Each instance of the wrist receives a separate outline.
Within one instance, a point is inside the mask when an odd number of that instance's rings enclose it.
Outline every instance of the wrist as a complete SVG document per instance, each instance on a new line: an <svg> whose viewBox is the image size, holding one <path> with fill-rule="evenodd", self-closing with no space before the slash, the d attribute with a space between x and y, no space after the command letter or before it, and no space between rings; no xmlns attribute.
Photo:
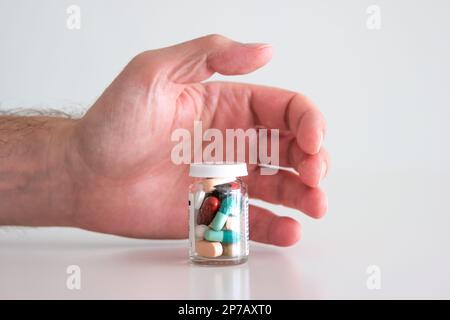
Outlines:
<svg viewBox="0 0 450 320"><path fill-rule="evenodd" d="M67 149L71 142L72 130L75 120L45 117L24 117L6 116L0 118L0 225L44 226L63 225L72 225L72 214L74 206L73 190L67 158Z"/></svg>
<svg viewBox="0 0 450 320"><path fill-rule="evenodd" d="M76 227L76 191L72 168L73 164L74 142L74 131L75 123L79 120L62 119L58 119L51 128L50 133L46 166L48 193L48 214L46 220L47 225L64 226Z"/></svg>

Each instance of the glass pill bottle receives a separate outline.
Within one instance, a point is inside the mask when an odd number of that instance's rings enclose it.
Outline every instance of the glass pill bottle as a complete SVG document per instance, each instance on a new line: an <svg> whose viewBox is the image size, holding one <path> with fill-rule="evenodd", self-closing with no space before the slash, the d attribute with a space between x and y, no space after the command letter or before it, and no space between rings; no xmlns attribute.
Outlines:
<svg viewBox="0 0 450 320"><path fill-rule="evenodd" d="M190 176L194 178L194 182L189 186L189 230L190 258L192 262L201 264L218 265L240 264L246 262L249 254L248 237L248 200L247 185L239 178L248 175L246 163L195 163L190 165Z"/></svg>

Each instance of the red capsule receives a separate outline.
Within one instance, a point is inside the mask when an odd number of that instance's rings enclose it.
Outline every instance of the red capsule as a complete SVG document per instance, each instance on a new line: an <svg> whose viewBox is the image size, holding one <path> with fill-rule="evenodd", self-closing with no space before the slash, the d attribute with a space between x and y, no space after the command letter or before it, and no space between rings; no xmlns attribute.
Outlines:
<svg viewBox="0 0 450 320"><path fill-rule="evenodd" d="M220 204L220 203L219 199L213 196L208 196L204 201L199 211L197 219L197 223L200 224L208 225L210 224L219 208Z"/></svg>
<svg viewBox="0 0 450 320"><path fill-rule="evenodd" d="M217 191L220 193L227 193L231 191L240 189L240 184L234 181L229 183L218 185L215 186L215 191ZM213 193L214 195L214 192Z"/></svg>
<svg viewBox="0 0 450 320"><path fill-rule="evenodd" d="M235 190L240 189L240 187L239 183L235 182L232 182L231 185L231 190Z"/></svg>

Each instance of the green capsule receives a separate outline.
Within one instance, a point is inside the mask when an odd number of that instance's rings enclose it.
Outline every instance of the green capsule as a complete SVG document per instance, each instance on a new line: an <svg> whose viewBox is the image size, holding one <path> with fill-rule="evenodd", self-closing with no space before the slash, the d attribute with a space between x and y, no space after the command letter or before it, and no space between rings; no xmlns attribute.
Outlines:
<svg viewBox="0 0 450 320"><path fill-rule="evenodd" d="M240 238L240 234L236 232L230 230L220 231L211 230L207 230L204 235L204 238L209 241L214 242L221 242L227 244L239 242Z"/></svg>
<svg viewBox="0 0 450 320"><path fill-rule="evenodd" d="M225 214L219 211L216 214L210 225L211 228L217 231L219 231L223 228L226 223L228 216L228 214Z"/></svg>

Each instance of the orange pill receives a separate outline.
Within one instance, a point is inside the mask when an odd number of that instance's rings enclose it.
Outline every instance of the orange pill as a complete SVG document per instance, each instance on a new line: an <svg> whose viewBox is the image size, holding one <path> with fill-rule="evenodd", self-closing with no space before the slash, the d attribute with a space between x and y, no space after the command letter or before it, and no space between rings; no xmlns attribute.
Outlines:
<svg viewBox="0 0 450 320"><path fill-rule="evenodd" d="M196 252L198 255L209 258L221 256L223 252L222 244L219 242L211 242L203 240L198 240L200 241L197 241L195 246Z"/></svg>

